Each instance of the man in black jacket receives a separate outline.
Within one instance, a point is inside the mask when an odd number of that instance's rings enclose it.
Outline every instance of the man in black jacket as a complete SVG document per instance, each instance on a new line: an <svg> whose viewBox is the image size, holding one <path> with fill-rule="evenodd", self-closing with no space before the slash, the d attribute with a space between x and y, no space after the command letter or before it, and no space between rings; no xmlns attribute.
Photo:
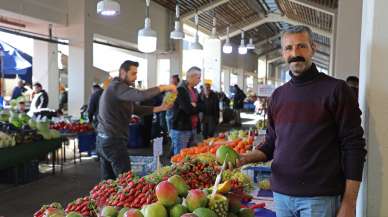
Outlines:
<svg viewBox="0 0 388 217"><path fill-rule="evenodd" d="M92 94L89 99L88 108L88 115L89 123L93 123L91 124L96 128L98 124L98 119L97 119L99 107L99 101L101 96L103 92L103 90L100 85L96 84L92 86Z"/></svg>
<svg viewBox="0 0 388 217"><path fill-rule="evenodd" d="M204 89L204 91L201 97L204 106L203 111L203 117L201 122L202 124L202 134L205 139L213 136L214 134L219 121L219 99L217 94L212 90L211 89L211 83L209 82L205 82Z"/></svg>
<svg viewBox="0 0 388 217"><path fill-rule="evenodd" d="M173 150L174 155L180 152L180 150L190 145L195 143L195 139L197 131L197 127L199 127L199 113L201 105L200 98L196 89L195 88L199 83L201 79L201 69L197 67L191 67L187 72L186 76L186 80L183 80L179 85L177 89L178 91L177 98L174 104L173 109L173 114L171 135Z"/></svg>
<svg viewBox="0 0 388 217"><path fill-rule="evenodd" d="M235 112L235 121L237 125L241 125L241 121L240 114L242 108L243 110L244 103L245 97L246 99L246 94L241 90L237 84L235 85L234 86L234 91L235 91L233 99L233 108Z"/></svg>

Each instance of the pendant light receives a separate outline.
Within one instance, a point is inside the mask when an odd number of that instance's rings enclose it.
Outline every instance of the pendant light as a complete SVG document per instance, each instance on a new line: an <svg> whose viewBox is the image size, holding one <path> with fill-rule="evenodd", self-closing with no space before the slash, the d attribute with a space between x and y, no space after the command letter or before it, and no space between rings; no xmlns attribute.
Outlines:
<svg viewBox="0 0 388 217"><path fill-rule="evenodd" d="M176 17L174 27L174 32L173 30L170 34L170 38L173 39L179 40L184 39L185 35L182 29L181 24L179 20L180 14L179 9L179 5L177 2L176 7Z"/></svg>
<svg viewBox="0 0 388 217"><path fill-rule="evenodd" d="M97 13L104 16L114 16L119 14L120 12L120 5L117 1L113 0L102 0L97 3Z"/></svg>
<svg viewBox="0 0 388 217"><path fill-rule="evenodd" d="M194 39L194 43L193 41L190 45L190 49L195 50L203 50L203 46L199 43L198 28L199 18L197 13L195 16L196 31Z"/></svg>
<svg viewBox="0 0 388 217"><path fill-rule="evenodd" d="M144 28L139 30L138 33L138 49L143 52L146 53L151 53L155 51L157 46L157 35L155 31L151 29L151 20L149 17L149 8L150 0L146 0L146 15Z"/></svg>
<svg viewBox="0 0 388 217"><path fill-rule="evenodd" d="M243 55L247 54L247 47L245 46L244 37L244 31L242 31L241 36L241 41L240 45L238 49L239 54Z"/></svg>
<svg viewBox="0 0 388 217"><path fill-rule="evenodd" d="M249 48L250 50L255 49L255 45L253 43L253 39L251 38L250 37L249 42L246 46L248 50Z"/></svg>
<svg viewBox="0 0 388 217"><path fill-rule="evenodd" d="M209 39L212 40L219 40L216 29L216 18L214 13L213 16L213 20L212 33Z"/></svg>
<svg viewBox="0 0 388 217"><path fill-rule="evenodd" d="M230 42L229 33L229 27L228 25L226 32L227 30L227 35L226 40L223 46L223 53L228 54L232 53L233 49L233 48Z"/></svg>

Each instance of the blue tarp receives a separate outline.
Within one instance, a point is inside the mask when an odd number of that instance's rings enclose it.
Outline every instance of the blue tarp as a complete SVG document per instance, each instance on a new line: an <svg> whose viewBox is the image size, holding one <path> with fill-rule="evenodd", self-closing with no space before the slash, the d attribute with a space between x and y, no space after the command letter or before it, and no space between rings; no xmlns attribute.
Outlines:
<svg viewBox="0 0 388 217"><path fill-rule="evenodd" d="M0 40L0 50L3 54L3 56L2 60L4 61L3 65L4 69L1 69L1 65L0 66L0 70L3 74L4 78L15 78L17 74L21 79L22 79L29 83L33 82L32 81L32 57L29 55L13 47L5 42Z"/></svg>

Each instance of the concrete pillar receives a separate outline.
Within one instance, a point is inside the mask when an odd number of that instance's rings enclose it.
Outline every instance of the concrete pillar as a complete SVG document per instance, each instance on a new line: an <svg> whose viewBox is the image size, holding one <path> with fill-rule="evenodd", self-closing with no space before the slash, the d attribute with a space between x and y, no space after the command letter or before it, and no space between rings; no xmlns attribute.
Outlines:
<svg viewBox="0 0 388 217"><path fill-rule="evenodd" d="M224 73L224 86L225 94L229 96L230 94L229 90L230 84L230 72L231 74L230 70L225 70Z"/></svg>
<svg viewBox="0 0 388 217"><path fill-rule="evenodd" d="M221 41L219 40L207 40L204 45L204 67L205 79L209 79L212 80L212 89L216 91L220 91L221 89Z"/></svg>
<svg viewBox="0 0 388 217"><path fill-rule="evenodd" d="M92 26L88 24L88 17L86 9L87 0L69 0L69 49L68 72L68 79L69 91L68 95L69 99L69 115L71 115L79 117L81 107L88 102L94 77L93 66L93 33L91 30Z"/></svg>
<svg viewBox="0 0 388 217"><path fill-rule="evenodd" d="M237 83L240 88L240 89L245 90L245 83L244 79L245 81L244 71L242 69L238 69L238 75L237 73L238 78L238 82Z"/></svg>
<svg viewBox="0 0 388 217"><path fill-rule="evenodd" d="M254 93L256 93L257 95L258 91L258 82L257 73L255 73L255 75L253 77L253 89Z"/></svg>
<svg viewBox="0 0 388 217"><path fill-rule="evenodd" d="M182 59L183 49L182 40L174 40L175 42L175 51L171 54L170 65L171 72L170 74L171 76L177 74L181 77L180 78L182 77Z"/></svg>
<svg viewBox="0 0 388 217"><path fill-rule="evenodd" d="M388 108L388 91L387 78L388 70L387 66L388 46L388 28L386 28L388 16L386 9L388 8L388 1L384 0L369 0L363 2L361 47L360 62L360 92L359 97L360 107L363 113L363 121L368 149L368 160L366 166L366 178L363 183L359 199L359 208L358 217L383 216L388 216L388 208L387 204L388 198L388 163L388 133L387 129L388 118L387 114Z"/></svg>
<svg viewBox="0 0 388 217"><path fill-rule="evenodd" d="M59 105L59 82L58 59L58 53L57 44L51 43L46 42L38 40L34 40L34 57L38 57L33 59L33 83L38 82L42 84L43 88L47 91L49 98L49 103L48 107L52 109L58 109Z"/></svg>
<svg viewBox="0 0 388 217"><path fill-rule="evenodd" d="M362 0L342 0L338 2L339 6L338 6L337 29L336 33L335 50L334 73L335 77L342 79L346 79L350 75L359 75L359 64L360 48L361 24Z"/></svg>
<svg viewBox="0 0 388 217"><path fill-rule="evenodd" d="M147 64L147 84L143 84L143 87L143 88L148 88L156 86L157 82L157 55L155 54L146 54ZM146 87L144 85L148 85Z"/></svg>

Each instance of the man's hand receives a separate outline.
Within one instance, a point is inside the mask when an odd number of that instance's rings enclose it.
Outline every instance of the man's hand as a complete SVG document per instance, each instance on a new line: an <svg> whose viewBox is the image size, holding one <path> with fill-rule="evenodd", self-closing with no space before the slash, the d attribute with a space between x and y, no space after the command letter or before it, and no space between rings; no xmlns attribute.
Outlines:
<svg viewBox="0 0 388 217"><path fill-rule="evenodd" d="M340 208L338 212L337 217L355 217L356 213L356 204L360 183L359 181L350 180L346 180L346 184L345 191L341 204Z"/></svg>
<svg viewBox="0 0 388 217"><path fill-rule="evenodd" d="M254 151L243 154L240 155L239 159L236 160L236 166L237 168L242 166L246 164L260 162L266 161L267 157L266 156L262 151L258 150L252 150ZM228 165L228 169L232 169L234 168L232 163L229 163Z"/></svg>
<svg viewBox="0 0 388 217"><path fill-rule="evenodd" d="M173 104L169 104L163 103L162 105L154 107L153 112L156 113L168 110L172 108L173 106Z"/></svg>
<svg viewBox="0 0 388 217"><path fill-rule="evenodd" d="M175 92L177 91L177 89L175 85L160 85L159 88L160 92L164 92L168 91Z"/></svg>
<svg viewBox="0 0 388 217"><path fill-rule="evenodd" d="M353 203L351 203L343 201L341 204L340 208L338 212L337 217L355 217L356 215L356 205Z"/></svg>
<svg viewBox="0 0 388 217"><path fill-rule="evenodd" d="M198 106L197 105L197 104L193 102L190 104L194 107Z"/></svg>

